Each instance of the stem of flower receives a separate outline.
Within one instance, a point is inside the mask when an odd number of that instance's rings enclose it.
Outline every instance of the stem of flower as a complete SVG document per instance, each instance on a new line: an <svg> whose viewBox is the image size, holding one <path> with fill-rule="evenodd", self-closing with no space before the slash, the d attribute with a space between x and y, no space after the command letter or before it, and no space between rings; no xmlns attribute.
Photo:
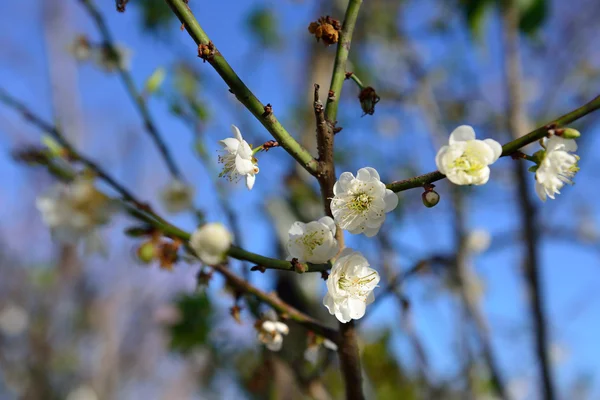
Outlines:
<svg viewBox="0 0 600 400"><path fill-rule="evenodd" d="M548 135L548 127L553 125L557 126L565 126L575 121L600 108L600 96L598 96L586 104L527 134L503 145L503 151L501 157L509 156L519 149ZM438 171L434 171L426 174L411 178L392 182L386 185L387 188L395 192L399 192L414 188L421 187L426 184L435 182L446 177Z"/></svg>
<svg viewBox="0 0 600 400"><path fill-rule="evenodd" d="M311 154L294 139L276 118L273 112L265 113L265 107L243 82L217 49L214 49L214 53L207 57L206 61L213 67L229 87L231 91L237 98L262 124L285 150L305 168L311 175L316 175L318 164ZM189 34L198 46L213 44L192 13L186 1L182 0L165 0L182 23Z"/></svg>

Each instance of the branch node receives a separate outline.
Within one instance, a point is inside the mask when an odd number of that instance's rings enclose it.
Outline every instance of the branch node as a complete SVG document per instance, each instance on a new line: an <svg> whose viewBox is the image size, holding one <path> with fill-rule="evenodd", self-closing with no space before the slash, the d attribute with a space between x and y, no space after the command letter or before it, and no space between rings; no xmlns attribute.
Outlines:
<svg viewBox="0 0 600 400"><path fill-rule="evenodd" d="M262 115L261 114L262 118L266 118L271 115L272 115L273 112L273 108L271 104L269 103L265 106L264 107L264 111Z"/></svg>

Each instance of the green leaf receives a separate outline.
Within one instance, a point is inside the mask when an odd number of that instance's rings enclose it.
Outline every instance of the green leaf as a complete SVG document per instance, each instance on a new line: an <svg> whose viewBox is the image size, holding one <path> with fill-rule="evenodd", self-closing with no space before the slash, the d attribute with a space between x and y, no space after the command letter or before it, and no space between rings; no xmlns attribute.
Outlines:
<svg viewBox="0 0 600 400"><path fill-rule="evenodd" d="M270 7L260 6L250 12L247 21L248 28L252 34L262 47L267 48L272 48L277 46L281 42L277 25L277 19Z"/></svg>
<svg viewBox="0 0 600 400"><path fill-rule="evenodd" d="M169 330L171 335L171 348L176 351L187 352L195 348L205 345L211 328L212 306L210 300L204 291L192 294L185 294L177 299L176 304L181 316L180 320L174 324L170 326Z"/></svg>
<svg viewBox="0 0 600 400"><path fill-rule="evenodd" d="M533 34L542 26L547 16L548 10L547 0L520 0L520 30L527 34Z"/></svg>
<svg viewBox="0 0 600 400"><path fill-rule="evenodd" d="M490 0L461 0L461 6L471 32L477 38L481 37L485 20L486 20L487 14L490 8L494 3Z"/></svg>
<svg viewBox="0 0 600 400"><path fill-rule="evenodd" d="M151 94L157 91L160 87L164 81L166 76L166 69L163 67L157 67L151 75L146 81L144 90L146 94Z"/></svg>

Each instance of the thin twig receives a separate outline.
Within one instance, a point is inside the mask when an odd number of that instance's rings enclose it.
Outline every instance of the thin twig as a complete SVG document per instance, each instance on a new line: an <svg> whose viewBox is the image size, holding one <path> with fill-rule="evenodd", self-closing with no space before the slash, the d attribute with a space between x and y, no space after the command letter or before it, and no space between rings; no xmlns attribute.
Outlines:
<svg viewBox="0 0 600 400"><path fill-rule="evenodd" d="M173 177L182 180L183 178L181 172L166 145L152 117L146 104L146 100L137 89L131 74L117 62L117 67L119 75L125 86L127 91L143 119L145 128L157 147L169 170ZM97 26L103 38L104 44L113 57L118 57L118 54L113 37L102 15L94 4L92 0L83 0L81 1Z"/></svg>
<svg viewBox="0 0 600 400"><path fill-rule="evenodd" d="M525 135L503 145L503 151L501 157L505 157L510 155L519 149L529 144L539 140L548 135L549 127L562 127L575 121L600 108L600 96L598 96L584 105L536 129ZM414 188L421 187L426 184L435 182L445 178L443 174L438 171L434 171L426 174L411 178L392 182L386 185L387 188L395 192L399 192Z"/></svg>
<svg viewBox="0 0 600 400"><path fill-rule="evenodd" d="M308 151L297 142L279 122L270 108L268 113L266 108L243 82L210 40L192 13L185 0L166 0L189 34L198 46L212 46L211 54L204 59L216 70L237 98L263 125L271 134L279 144L309 172L314 176L317 172L317 162Z"/></svg>
<svg viewBox="0 0 600 400"><path fill-rule="evenodd" d="M544 307L544 296L540 282L540 264L538 255L539 237L539 232L536 220L535 206L530 197L528 187L528 174L524 163L514 163L514 169L518 184L518 198L522 224L526 246L526 256L522 266L525 277L531 305L531 317L533 321L535 336L535 348L540 370L543 398L547 400L554 400L556 396L549 357L549 344ZM505 62L504 67L506 80L507 100L507 126L511 134L517 138L515 142L524 142L526 137L518 138L518 134L524 125L524 105L520 87L521 81L519 39L519 10L515 1L507 1L502 12L502 27Z"/></svg>

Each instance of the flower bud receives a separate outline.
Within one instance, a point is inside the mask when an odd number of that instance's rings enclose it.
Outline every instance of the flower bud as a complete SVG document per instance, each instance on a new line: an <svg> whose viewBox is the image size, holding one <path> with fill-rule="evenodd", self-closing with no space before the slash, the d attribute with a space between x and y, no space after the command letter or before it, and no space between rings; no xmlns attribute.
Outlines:
<svg viewBox="0 0 600 400"><path fill-rule="evenodd" d="M220 223L210 223L202 226L193 233L190 239L190 245L202 262L208 265L214 265L224 261L226 257L226 254L231 245L232 237L231 233Z"/></svg>
<svg viewBox="0 0 600 400"><path fill-rule="evenodd" d="M144 263L147 264L153 261L156 256L156 252L155 245L154 243L149 241L150 242L143 243L137 250L137 255L139 260Z"/></svg>
<svg viewBox="0 0 600 400"><path fill-rule="evenodd" d="M581 135L579 131L572 128L565 128L561 136L565 139L576 139L580 137Z"/></svg>
<svg viewBox="0 0 600 400"><path fill-rule="evenodd" d="M422 193L422 201L425 206L429 208L431 208L435 206L439 203L440 197L440 195L434 190L429 190Z"/></svg>
<svg viewBox="0 0 600 400"><path fill-rule="evenodd" d="M364 114L362 115L373 115L375 111L375 105L380 101L380 97L376 93L375 89L369 86L370 87L366 87L360 92L359 97L360 104Z"/></svg>

